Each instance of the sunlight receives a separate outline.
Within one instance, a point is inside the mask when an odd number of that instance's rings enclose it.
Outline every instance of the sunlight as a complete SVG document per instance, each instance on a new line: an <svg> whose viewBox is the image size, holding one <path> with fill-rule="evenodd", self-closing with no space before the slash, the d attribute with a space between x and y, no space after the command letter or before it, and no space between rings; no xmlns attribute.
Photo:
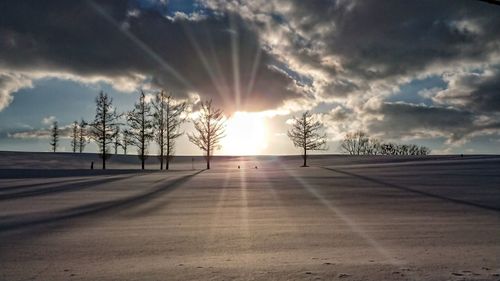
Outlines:
<svg viewBox="0 0 500 281"><path fill-rule="evenodd" d="M226 130L226 137L221 141L222 147L222 153L226 155L252 155L261 154L263 150L267 147L267 132L264 117L259 113L235 112L227 121Z"/></svg>

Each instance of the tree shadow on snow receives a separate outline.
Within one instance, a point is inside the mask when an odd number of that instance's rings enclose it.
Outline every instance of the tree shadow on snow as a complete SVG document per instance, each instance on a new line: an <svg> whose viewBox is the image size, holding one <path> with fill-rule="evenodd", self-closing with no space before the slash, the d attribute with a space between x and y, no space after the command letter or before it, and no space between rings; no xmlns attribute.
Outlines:
<svg viewBox="0 0 500 281"><path fill-rule="evenodd" d="M100 215L111 212L116 212L134 207L147 202L164 193L169 192L185 183L193 177L204 171L203 169L198 172L175 179L166 183L162 183L156 188L140 194L119 199L109 201L86 204L81 206L65 209L57 212L53 212L36 218L31 217L23 219L18 216L1 218L0 222L0 233L9 231L35 227L77 218L94 215Z"/></svg>
<svg viewBox="0 0 500 281"><path fill-rule="evenodd" d="M415 189L395 184L386 182L378 179L366 176L361 175L354 173L332 168L322 167L323 169L335 172L375 183L385 187L395 188L401 190L429 197L443 200L454 203L459 204L470 206L482 209L491 211L500 212L500 207L495 206L491 206L459 199L449 197Z"/></svg>

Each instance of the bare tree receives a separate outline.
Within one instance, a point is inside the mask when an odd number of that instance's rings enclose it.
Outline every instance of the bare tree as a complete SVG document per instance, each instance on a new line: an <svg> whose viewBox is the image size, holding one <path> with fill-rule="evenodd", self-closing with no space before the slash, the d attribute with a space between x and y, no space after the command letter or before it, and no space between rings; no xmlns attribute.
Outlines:
<svg viewBox="0 0 500 281"><path fill-rule="evenodd" d="M128 113L127 119L130 127L131 137L133 143L138 149L138 156L141 161L141 168L144 169L145 165L145 161L147 157L147 151L149 142L153 137L153 126L151 118L152 117L150 105L146 101L144 92L141 92L139 102L134 105L134 109Z"/></svg>
<svg viewBox="0 0 500 281"><path fill-rule="evenodd" d="M414 144L409 144L408 147L408 155L418 155L419 148L420 147Z"/></svg>
<svg viewBox="0 0 500 281"><path fill-rule="evenodd" d="M366 133L365 133L361 131L356 131L358 132L351 133L347 133L344 139L341 144L341 149L351 155L361 155L366 154L369 144L369 139Z"/></svg>
<svg viewBox="0 0 500 281"><path fill-rule="evenodd" d="M294 117L292 128L288 132L288 136L292 141L295 146L303 149L303 167L307 167L307 151L316 150L326 150L328 149L326 144L327 142L325 133L319 133L323 128L323 124L319 121L315 120L312 114L308 111L306 111L298 118Z"/></svg>
<svg viewBox="0 0 500 281"><path fill-rule="evenodd" d="M52 147L52 151L55 152L56 152L59 142L59 134L60 134L57 121L54 121L51 127L51 133L50 138L51 136L50 146Z"/></svg>
<svg viewBox="0 0 500 281"><path fill-rule="evenodd" d="M87 133L86 126L88 125L86 121L83 119L82 118L79 124L79 138L78 143L79 153L81 153L83 152L85 147L88 142L87 137Z"/></svg>
<svg viewBox="0 0 500 281"><path fill-rule="evenodd" d="M369 138L365 151L366 151L366 154L371 155L380 155L381 153L381 144L380 140L376 139Z"/></svg>
<svg viewBox="0 0 500 281"><path fill-rule="evenodd" d="M72 124L72 132L71 145L73 153L76 153L78 149L79 129L79 125L77 121L74 121Z"/></svg>
<svg viewBox="0 0 500 281"><path fill-rule="evenodd" d="M424 146L420 146L413 144L398 144L387 142L380 142L379 140L371 138L365 133L361 131L358 131L353 133L347 133L341 145L341 149L345 152L351 155L427 155L430 153L430 149Z"/></svg>
<svg viewBox="0 0 500 281"><path fill-rule="evenodd" d="M116 133L115 128L118 124L118 120L120 116L112 106L112 99L108 95L101 91L96 99L96 113L95 117L94 122L90 124L91 128L90 132L90 136L97 144L99 148L100 154L101 159L102 157L102 170L106 169L106 159L110 157L108 146L112 143Z"/></svg>
<svg viewBox="0 0 500 281"><path fill-rule="evenodd" d="M395 155L397 151L397 148L396 150L397 145L393 143L383 143L381 146L381 154L384 155Z"/></svg>
<svg viewBox="0 0 500 281"><path fill-rule="evenodd" d="M124 153L124 155L127 155L127 150L128 146L133 145L132 138L132 133L128 130L124 130L122 135L122 139L121 142Z"/></svg>
<svg viewBox="0 0 500 281"><path fill-rule="evenodd" d="M429 148L424 146L420 146L419 151L418 149L418 154L416 155L429 155L431 153L431 149Z"/></svg>
<svg viewBox="0 0 500 281"><path fill-rule="evenodd" d="M115 129L115 134L113 142L114 148L114 154L117 155L119 146L120 147L121 145L122 147L120 138L121 136L120 131L120 127L118 126L116 126Z"/></svg>
<svg viewBox="0 0 500 281"><path fill-rule="evenodd" d="M165 161L165 167L168 171L170 160L174 153L175 145L175 140L184 133L179 131L181 123L185 120L181 119L181 115L186 109L187 104L184 102L176 102L171 95L166 96L163 90L156 95L152 104L154 112L153 115L153 123L155 131L155 140L159 146L160 152L159 159L160 157L160 170L163 170L164 159Z"/></svg>
<svg viewBox="0 0 500 281"><path fill-rule="evenodd" d="M212 100L201 102L200 116L198 120L193 121L196 133L188 135L189 140L204 152L206 157L207 169L210 169L210 162L213 152L218 149L220 140L224 137L225 129L224 118L222 110L212 106Z"/></svg>

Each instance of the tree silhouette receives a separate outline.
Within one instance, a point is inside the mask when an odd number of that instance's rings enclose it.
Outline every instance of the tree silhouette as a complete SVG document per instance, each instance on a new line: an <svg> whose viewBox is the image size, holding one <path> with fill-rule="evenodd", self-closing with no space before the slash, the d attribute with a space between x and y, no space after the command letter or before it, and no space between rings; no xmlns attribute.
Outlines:
<svg viewBox="0 0 500 281"><path fill-rule="evenodd" d="M120 128L121 127L117 126L115 128L115 134L113 142L114 148L114 154L117 155L119 146L122 146L120 138L121 134L120 133Z"/></svg>
<svg viewBox="0 0 500 281"><path fill-rule="evenodd" d="M131 137L132 142L138 149L138 156L141 161L141 169L145 169L145 161L147 157L147 151L149 142L153 137L153 126L151 118L152 116L151 111L151 107L146 101L144 92L141 92L139 102L134 105L134 109L128 113L127 120L130 127Z"/></svg>
<svg viewBox="0 0 500 281"><path fill-rule="evenodd" d="M79 152L81 153L83 152L85 147L88 142L87 137L87 133L86 126L88 125L86 121L83 119L82 118L79 124L79 137L78 144Z"/></svg>
<svg viewBox="0 0 500 281"><path fill-rule="evenodd" d="M420 146L413 144L397 144L389 142L382 142L379 140L371 138L363 131L358 131L356 132L347 133L340 146L341 150L351 155L404 155L423 156L428 155L431 151L430 149L424 146Z"/></svg>
<svg viewBox="0 0 500 281"><path fill-rule="evenodd" d="M121 142L124 153L124 155L127 155L127 150L128 146L133 145L132 138L132 133L128 130L124 130L122 135L122 139Z"/></svg>
<svg viewBox="0 0 500 281"><path fill-rule="evenodd" d="M357 131L353 133L347 133L342 143L341 144L341 149L351 155L360 155L369 154L367 153L369 142L369 138L367 134L361 131Z"/></svg>
<svg viewBox="0 0 500 281"><path fill-rule="evenodd" d="M101 159L102 157L102 169L105 170L106 168L106 159L110 157L108 146L112 143L116 133L115 128L118 124L118 120L120 116L112 106L112 99L108 95L101 91L96 99L96 113L95 117L94 122L90 124L91 128L90 132L90 136L97 144L99 148L100 154Z"/></svg>
<svg viewBox="0 0 500 281"><path fill-rule="evenodd" d="M154 112L153 115L153 123L155 131L155 138L160 150L160 170L163 170L164 159L165 161L165 167L168 171L170 160L174 153L175 145L175 140L183 134L179 130L181 123L185 120L181 119L181 115L186 109L186 102L176 102L171 95L166 96L163 90L156 95L152 104Z"/></svg>
<svg viewBox="0 0 500 281"><path fill-rule="evenodd" d="M210 169L210 162L213 151L219 147L219 142L224 136L224 132L225 130L222 110L220 109L213 108L212 104L212 100L201 102L200 116L197 120L193 121L196 132L193 134L188 134L189 141L190 141L203 151L206 155L207 169Z"/></svg>
<svg viewBox="0 0 500 281"><path fill-rule="evenodd" d="M71 145L73 153L76 153L78 149L79 129L79 125L77 121L74 121L72 124L72 128Z"/></svg>
<svg viewBox="0 0 500 281"><path fill-rule="evenodd" d="M51 127L51 131L50 138L51 136L50 145L51 147L53 152L56 152L58 146L59 140L59 134L60 134L57 121L54 121Z"/></svg>
<svg viewBox="0 0 500 281"><path fill-rule="evenodd" d="M327 150L326 141L326 134L321 134L320 132L323 128L322 123L314 120L313 115L307 111L298 118L294 117L292 128L288 131L288 135L291 140L295 146L303 149L303 167L307 167L307 151L316 150Z"/></svg>

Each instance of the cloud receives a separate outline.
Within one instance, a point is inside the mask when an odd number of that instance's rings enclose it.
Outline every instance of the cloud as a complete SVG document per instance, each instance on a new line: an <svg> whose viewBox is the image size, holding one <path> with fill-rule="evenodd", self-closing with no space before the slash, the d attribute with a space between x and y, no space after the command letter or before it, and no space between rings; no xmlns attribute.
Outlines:
<svg viewBox="0 0 500 281"><path fill-rule="evenodd" d="M31 85L32 80L48 77L58 77L86 83L105 82L120 90L167 88L179 98L187 98L194 92L202 99L211 98L229 114L234 111L262 111L269 116L292 114L317 107L329 112L330 119L323 117L331 132L337 135L349 130L366 129L373 133L395 138L400 134L405 137L444 137L450 142L459 142L477 135L497 132L500 106L500 38L497 34L500 29L499 10L479 1L457 0L451 6L447 1L309 0L263 0L243 1L201 0L194 11L167 11L168 6L161 2L145 3L126 0L109 2L60 0L47 3L10 1L0 4L4 15L0 20L0 80L0 111L12 100L11 93ZM404 85L428 77L441 77L447 88L432 87L415 91L430 104L411 104L391 99Z"/></svg>
<svg viewBox="0 0 500 281"><path fill-rule="evenodd" d="M431 96L436 103L443 104L451 104L455 106L483 113L500 113L500 65L486 68L481 71L451 73L444 76L445 80L448 84L447 89L438 92Z"/></svg>
<svg viewBox="0 0 500 281"><path fill-rule="evenodd" d="M31 79L17 73L1 72L0 70L0 111L9 105L12 99L11 93L15 92L23 88L32 87Z"/></svg>
<svg viewBox="0 0 500 281"><path fill-rule="evenodd" d="M10 2L2 4L3 15L0 24L0 37L5 38L0 44L0 67L14 73L26 73L36 71L40 73L63 73L70 79L92 81L107 81L118 89L129 90L140 87L145 83L169 89L178 96L186 96L188 92L197 92L205 99L210 98L230 112L239 108L250 111L269 109L282 105L285 100L302 96L296 88L289 87L295 83L290 77L269 67L276 63L275 59L261 47L258 35L237 16L229 14L197 19L178 17L174 22L153 8L134 12L137 7L131 7L130 2L124 0L111 2L71 1L53 1L43 4L37 1L26 3ZM3 92L13 91L3 87Z"/></svg>
<svg viewBox="0 0 500 281"><path fill-rule="evenodd" d="M494 133L500 133L500 121L490 118L482 118L467 110L456 109L451 107L428 106L421 104L413 104L401 102L392 103L387 101L377 108L371 109L366 112L367 121L366 124L369 132L374 135L380 135L390 139L411 138L431 138L442 137L446 138L448 143L463 142L475 136Z"/></svg>
<svg viewBox="0 0 500 281"><path fill-rule="evenodd" d="M332 120L345 120L348 111L350 124L340 124L331 120L327 122L331 132L337 134L351 130L371 128L377 133L390 132L392 137L397 137L397 133L415 137L442 135L450 141L455 141L492 130L489 126L498 118L498 99L500 95L499 79L487 70L500 66L500 38L496 32L500 27L499 11L480 1L456 1L451 5L445 1L412 1L408 2L367 0L361 1L332 1L326 0L300 1L241 1L203 0L205 4L215 10L236 13L259 31L259 35L266 50L291 70L308 79L308 93L313 93L310 103L289 109L293 111L305 110L322 103L332 105ZM435 103L430 106L386 102L389 98L400 90L400 86L431 76L438 76L448 81L448 89L423 89L419 94ZM456 82L456 88L447 74L458 72L476 77L474 83ZM466 95L458 95L458 88L467 91ZM488 120L490 125L478 124L479 120ZM456 125L447 115L458 118ZM482 79L472 72L483 72ZM426 114L433 117L438 119L429 119ZM461 128L459 124L463 124L468 128Z"/></svg>
<svg viewBox="0 0 500 281"><path fill-rule="evenodd" d="M336 122L344 122L349 116L349 115L348 111L344 108L340 106L337 106L331 110L329 115L330 115L331 120L332 120Z"/></svg>
<svg viewBox="0 0 500 281"><path fill-rule="evenodd" d="M48 117L44 117L41 122L44 125L52 125L53 122L57 120L55 116L46 116Z"/></svg>
<svg viewBox="0 0 500 281"><path fill-rule="evenodd" d="M7 133L8 138L21 139L50 139L51 137L51 129L49 128L44 128L40 129L33 129L14 132ZM72 138L71 137L72 133L72 130L71 125L65 125L67 126L63 126L59 127L59 138L66 139Z"/></svg>

